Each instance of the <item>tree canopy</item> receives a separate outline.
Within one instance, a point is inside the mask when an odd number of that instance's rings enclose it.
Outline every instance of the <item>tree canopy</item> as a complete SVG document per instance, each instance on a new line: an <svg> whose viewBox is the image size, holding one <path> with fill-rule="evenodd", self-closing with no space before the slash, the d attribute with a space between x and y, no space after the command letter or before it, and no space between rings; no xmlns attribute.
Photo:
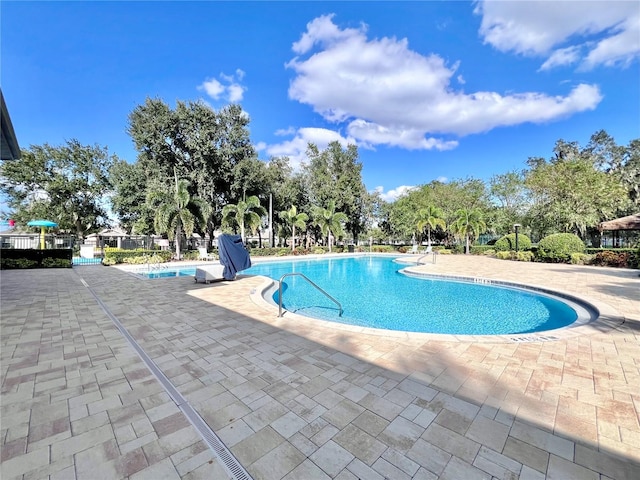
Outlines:
<svg viewBox="0 0 640 480"><path fill-rule="evenodd" d="M8 205L12 211L12 217L18 224L25 225L29 220L42 218L56 222L60 230L67 231L81 237L104 228L109 222L105 195L111 190L108 176L110 167L117 161L117 157L109 155L107 147L82 145L78 140L68 140L65 145L55 146L47 144L40 146L33 146L23 151L21 160L3 162L0 168L2 180L1 192L6 196Z"/></svg>
<svg viewBox="0 0 640 480"><path fill-rule="evenodd" d="M323 149L309 142L305 161L295 169L287 157L259 158L250 138L250 118L239 105L229 105L217 111L201 101L177 102L173 108L159 98L148 98L129 113L127 129L137 149L137 159L129 162L110 156L106 147L84 146L74 139L57 148L46 144L24 150L20 161L1 163L2 191L18 225L38 217L53 220L64 230L83 236L109 226L109 205L120 226L131 233L148 234L159 232L157 195L174 196L176 176L182 193L202 202L205 221L192 223L198 233L208 233L209 240L223 224L242 230L259 230L265 218L264 206L272 203L274 212L291 212L292 205L296 205L295 215L281 214L273 218L275 232L303 228L308 245L331 232L357 241L359 236L408 240L415 234L426 234L426 240L450 244L460 237L473 238L482 233L495 237L513 232L513 224L522 224L522 232L535 240L554 232L572 232L584 239L596 236L598 223L640 211L640 138L620 146L604 129L594 133L585 147L574 141L557 140L549 158L533 157L523 162L524 168L494 175L487 181L471 177L418 184L392 203L383 201L378 191L366 191L357 146L331 142ZM461 211L470 214L465 226L461 226ZM325 215L341 218L330 227ZM315 221L301 223L302 214ZM477 231L483 224L485 232Z"/></svg>

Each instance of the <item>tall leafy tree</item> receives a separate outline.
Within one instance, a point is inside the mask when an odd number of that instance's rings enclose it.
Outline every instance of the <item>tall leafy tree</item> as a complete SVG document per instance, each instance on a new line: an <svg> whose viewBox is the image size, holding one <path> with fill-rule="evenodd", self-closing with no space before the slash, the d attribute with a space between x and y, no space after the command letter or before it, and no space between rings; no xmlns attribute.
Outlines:
<svg viewBox="0 0 640 480"><path fill-rule="evenodd" d="M246 230L253 232L260 227L262 218L267 212L260 204L259 198L255 196L251 196L244 200L239 201L237 204L229 204L224 207L222 211L223 223L232 226L239 226L243 243L246 241Z"/></svg>
<svg viewBox="0 0 640 480"><path fill-rule="evenodd" d="M475 238L484 232L486 228L482 212L478 209L460 209L455 212L455 219L451 226L452 231L465 239L465 253L470 254L470 245L471 239Z"/></svg>
<svg viewBox="0 0 640 480"><path fill-rule="evenodd" d="M22 158L18 161L4 161L0 167L1 191L5 196L13 219L24 226L30 219L43 218L57 222L60 230L65 230L82 237L89 233L96 232L109 224L106 197L110 190L108 170L118 157L109 155L107 147L82 145L78 140L71 140L59 147L48 145L34 146L22 151Z"/></svg>
<svg viewBox="0 0 640 480"><path fill-rule="evenodd" d="M151 190L147 196L147 201L155 210L154 224L157 233L167 234L170 240L175 240L176 258L180 260L180 242L183 233L188 237L192 235L196 226L205 223L209 208L207 204L197 197L193 197L188 193L189 182L185 179L179 179L175 173L175 186L170 190Z"/></svg>
<svg viewBox="0 0 640 480"><path fill-rule="evenodd" d="M346 229L356 241L358 236L366 228L367 212L367 199L368 195L361 176L362 165L358 160L358 151L356 145L348 145L345 149L338 141L331 142L322 152L315 144L309 144L307 150L307 156L309 160L306 173L310 201L311 205L326 205L330 200L334 201L337 210L348 216L345 222Z"/></svg>
<svg viewBox="0 0 640 480"><path fill-rule="evenodd" d="M329 251L331 252L332 244L330 237L333 235L336 239L344 235L343 223L347 221L347 215L342 212L336 212L335 202L331 199L328 203L327 208L317 206L313 208L313 219L320 229L322 235L328 238Z"/></svg>
<svg viewBox="0 0 640 480"><path fill-rule="evenodd" d="M291 227L291 248L293 252L295 249L295 240L296 236L295 231L296 227L304 230L307 226L307 222L309 218L307 214L303 212L298 213L295 205L292 205L291 209L280 212L280 217L285 223L287 225Z"/></svg>
<svg viewBox="0 0 640 480"><path fill-rule="evenodd" d="M527 221L539 237L556 232L573 232L585 239L588 227L594 227L602 220L614 217L617 210L627 202L627 193L616 176L607 173L597 168L590 156L581 154L578 147L560 140L556 145L555 156L548 161L541 158L532 158L528 161L530 168L526 176L526 185L531 194L533 203L527 215Z"/></svg>
<svg viewBox="0 0 640 480"><path fill-rule="evenodd" d="M630 203L629 207L625 213L630 214L640 211L640 139L635 139L630 142L626 149L624 162L619 171L619 175L623 186L628 192Z"/></svg>
<svg viewBox="0 0 640 480"><path fill-rule="evenodd" d="M242 183L235 180L235 175L243 175L245 169L235 169L243 160L255 158L255 151L249 136L249 118L239 105L229 105L216 112L203 102L177 102L173 109L162 100L147 98L144 104L138 106L130 113L128 131L134 141L138 154L138 160L147 178L158 178L161 182L171 177L175 168L180 178L189 179L189 193L200 198L212 207L207 226L208 233L212 238L214 229L221 224L223 206L240 198L237 187ZM246 189L247 194L253 193Z"/></svg>
<svg viewBox="0 0 640 480"><path fill-rule="evenodd" d="M416 215L416 225L418 232L422 234L422 233L426 227L427 231L428 245L431 246L431 230L439 227L444 231L446 228L446 223L444 219L442 210L434 206L428 206L419 210Z"/></svg>
<svg viewBox="0 0 640 480"><path fill-rule="evenodd" d="M490 209L486 186L483 181L478 179L469 178L462 180L453 180L446 183L438 181L433 181L428 184L415 187L386 208L386 219L382 224L389 235L409 240L416 229L416 212L423 208L431 206L438 208L442 211L445 222L448 226L456 220L456 211L460 209L478 209L485 215ZM442 240L449 240L448 237L443 236ZM436 235L440 235L439 230Z"/></svg>
<svg viewBox="0 0 640 480"><path fill-rule="evenodd" d="M154 211L146 202L148 180L139 163L132 163L122 160L116 160L109 170L109 178L112 190L110 200L112 209L119 219L120 226L130 233L141 234L152 234L154 230Z"/></svg>
<svg viewBox="0 0 640 480"><path fill-rule="evenodd" d="M506 234L510 232L514 224L523 222L523 217L529 202L523 174L515 171L504 173L492 176L489 182L490 195L495 204L495 209L493 212L493 227L498 234Z"/></svg>

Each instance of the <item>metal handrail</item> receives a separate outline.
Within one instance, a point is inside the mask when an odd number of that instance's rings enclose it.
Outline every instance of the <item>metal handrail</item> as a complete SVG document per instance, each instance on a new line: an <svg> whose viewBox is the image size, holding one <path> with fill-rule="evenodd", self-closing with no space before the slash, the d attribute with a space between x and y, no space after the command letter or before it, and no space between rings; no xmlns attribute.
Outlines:
<svg viewBox="0 0 640 480"><path fill-rule="evenodd" d="M418 258L416 262L416 265L420 265L420 262L422 259L431 255L432 257L432 263L436 263L436 251L432 251Z"/></svg>
<svg viewBox="0 0 640 480"><path fill-rule="evenodd" d="M339 302L306 276L304 274L296 272L290 272L292 273L287 273L282 276L279 281L278 295L279 299L279 313L278 317L282 317L282 287L283 279L289 276L301 276L322 293L335 303L337 304L340 310L339 316L341 316L343 312L343 308Z"/></svg>

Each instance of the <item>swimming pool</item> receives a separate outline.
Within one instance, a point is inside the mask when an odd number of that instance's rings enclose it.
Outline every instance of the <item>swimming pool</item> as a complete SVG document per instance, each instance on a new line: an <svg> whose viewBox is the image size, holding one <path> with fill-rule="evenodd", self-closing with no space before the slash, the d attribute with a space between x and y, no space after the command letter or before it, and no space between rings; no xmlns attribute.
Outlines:
<svg viewBox="0 0 640 480"><path fill-rule="evenodd" d="M264 275L276 280L289 271L303 273L341 303L345 312L340 317L338 307L301 277L287 277L283 283L283 306L286 310L308 316L357 326L400 331L476 335L519 334L552 330L572 324L577 320L579 306L569 304L550 295L514 287L407 275L400 272L405 266L388 257L369 256L320 260L303 260L255 265L244 273ZM278 291L272 294L272 301L278 304Z"/></svg>
<svg viewBox="0 0 640 480"><path fill-rule="evenodd" d="M286 273L297 272L305 275L341 303L344 311L340 317L338 307L301 277L287 277L283 283L283 306L286 310L315 318L358 326L397 331L475 335L521 334L545 331L564 327L573 323L579 318L590 319L594 314L587 306L543 292L489 282L483 283L409 275L399 272L406 266L395 262L392 257L376 256L307 259L256 263L243 273L268 277L276 281L276 289L269 292L268 300L278 304L277 281ZM175 271L156 272L158 276L195 275L194 268Z"/></svg>

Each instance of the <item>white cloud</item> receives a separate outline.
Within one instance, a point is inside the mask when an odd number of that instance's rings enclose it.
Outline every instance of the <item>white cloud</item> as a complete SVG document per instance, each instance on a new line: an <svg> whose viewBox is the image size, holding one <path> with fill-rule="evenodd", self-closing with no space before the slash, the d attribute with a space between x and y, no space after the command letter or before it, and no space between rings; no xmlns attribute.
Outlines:
<svg viewBox="0 0 640 480"><path fill-rule="evenodd" d="M569 65L577 62L580 58L580 46L570 46L572 47L563 48L555 50L543 64L540 68L540 71L549 70L558 66Z"/></svg>
<svg viewBox="0 0 640 480"><path fill-rule="evenodd" d="M320 150L324 150L332 142L337 141L344 147L356 143L355 139L342 137L338 132L332 130L321 128L302 128L295 130L291 129L285 130L281 130L277 132L279 135L286 136L294 135L292 139L284 141L278 144L267 145L264 149L270 157L281 157L285 156L289 157L290 164L294 170L299 168L302 162L307 161L306 151L309 143L315 144Z"/></svg>
<svg viewBox="0 0 640 480"><path fill-rule="evenodd" d="M386 192L384 192L384 186L378 186L373 190L380 194L380 198L388 202L392 202L416 188L415 186L410 186L402 185Z"/></svg>
<svg viewBox="0 0 640 480"><path fill-rule="evenodd" d="M597 86L583 84L576 86L565 96L552 96L538 92L528 92L506 95L495 92L481 92L469 93L454 88L452 81L456 76L457 62L449 67L442 57L434 54L423 55L410 49L407 39L387 38L367 39L366 27L341 29L334 24L331 15L317 17L307 25L307 30L292 47L297 56L286 65L296 73L290 84L289 93L290 98L309 105L328 121L346 124L348 133L357 140L360 146L386 145L410 149L434 149L445 150L457 147L457 140L450 138L435 138L434 135L459 136L488 131L496 127L522 124L526 122L548 122L586 110L594 109L602 98Z"/></svg>
<svg viewBox="0 0 640 480"><path fill-rule="evenodd" d="M640 56L640 5L635 1L556 1L552 2L483 0L476 5L475 13L482 16L480 33L485 42L504 52L512 52L525 55L547 57L541 70L580 61L583 70L603 66L627 65Z"/></svg>
<svg viewBox="0 0 640 480"><path fill-rule="evenodd" d="M198 90L204 91L207 95L215 100L219 100L222 99L231 103L238 103L242 101L245 92L247 88L239 83L244 78L245 72L239 69L232 75L227 75L222 72L219 76L224 83L224 84L214 78L208 79L198 86Z"/></svg>
<svg viewBox="0 0 640 480"><path fill-rule="evenodd" d="M198 89L200 90L204 90L206 94L212 98L217 100L220 96L225 90L224 86L218 81L214 79L209 79L202 84Z"/></svg>

